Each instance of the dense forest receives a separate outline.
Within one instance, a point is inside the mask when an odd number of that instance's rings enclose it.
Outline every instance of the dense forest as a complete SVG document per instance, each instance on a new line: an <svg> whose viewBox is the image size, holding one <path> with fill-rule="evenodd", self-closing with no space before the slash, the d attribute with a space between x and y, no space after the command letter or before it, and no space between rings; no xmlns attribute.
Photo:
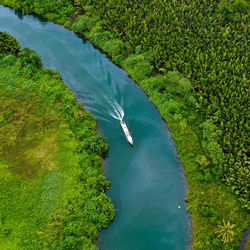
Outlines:
<svg viewBox="0 0 250 250"><path fill-rule="evenodd" d="M82 0L73 2L65 0L60 1L60 8L57 8L58 3L54 1L35 1L15 1L14 7L19 10L23 10L29 13L33 12L69 26L71 25L68 16L76 17L74 5L78 6L78 11L88 15L102 18L93 32L98 33L98 28L110 31L99 37L96 33L94 39L105 41L109 38L117 38L106 45L103 49L117 57L117 62L129 54L137 52L141 53L146 52L151 55L146 60L155 70L166 72L172 70L181 72L192 81L195 95L197 101L196 108L208 122L211 129L215 132L211 141L203 146L208 153L213 164L214 171L230 186L245 204L249 201L249 169L247 163L247 137L248 80L247 82L249 52L247 35L248 31L249 5L246 0L196 1L179 1L172 3L165 1L138 1L123 1L119 0L97 1ZM87 19L85 15L77 17L72 28L79 32L92 28L97 20ZM7 0L2 0L1 3L13 5ZM145 67L151 75L150 67Z"/></svg>
<svg viewBox="0 0 250 250"><path fill-rule="evenodd" d="M129 54L139 50L143 52L151 52L150 62L154 69L168 71L173 70L181 72L192 81L197 104L197 109L207 121L207 125L213 130L214 135L204 147L208 152L216 173L228 183L244 203L249 202L249 168L247 162L247 132L248 86L247 75L249 71L248 64L249 55L247 35L248 31L249 5L245 0L229 1L178 1L174 2L164 1L127 1L115 0L101 1L97 0L89 1L82 1L84 11L102 17L104 29L119 33L124 41L128 43L127 49ZM84 7L87 3L91 6ZM208 136L204 133L204 137Z"/></svg>
<svg viewBox="0 0 250 250"><path fill-rule="evenodd" d="M102 50L108 54L115 63L123 67L136 82L142 87L168 124L181 159L184 164L189 185L187 199L189 210L193 217L193 249L233 249L237 246L242 232L249 224L249 167L247 159L248 151L247 147L248 129L247 121L248 95L248 64L249 52L248 47L249 3L243 0L196 1L129 1L113 0L101 1L97 0L61 1L20 1L0 0L0 3L7 5L27 13L36 13L65 26L86 37ZM232 238L229 237L227 244L223 244L223 230L233 231Z"/></svg>
<svg viewBox="0 0 250 250"><path fill-rule="evenodd" d="M109 188L109 183L103 175L102 158L108 150L107 140L98 135L96 129L96 121L76 100L70 89L62 81L58 72L43 67L40 58L37 53L27 48L20 48L19 42L7 33L0 31L0 182L0 249L97 249L95 244L100 230L107 227L109 223L114 217L114 209L109 198L103 192Z"/></svg>

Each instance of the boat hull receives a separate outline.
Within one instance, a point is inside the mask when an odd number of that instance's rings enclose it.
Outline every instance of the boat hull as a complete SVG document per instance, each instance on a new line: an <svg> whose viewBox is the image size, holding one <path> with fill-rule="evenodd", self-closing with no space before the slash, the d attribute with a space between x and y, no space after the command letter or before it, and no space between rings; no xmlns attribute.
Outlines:
<svg viewBox="0 0 250 250"><path fill-rule="evenodd" d="M127 140L130 144L132 147L133 145L133 140L131 135L129 131L125 122L121 121L120 123L122 128Z"/></svg>

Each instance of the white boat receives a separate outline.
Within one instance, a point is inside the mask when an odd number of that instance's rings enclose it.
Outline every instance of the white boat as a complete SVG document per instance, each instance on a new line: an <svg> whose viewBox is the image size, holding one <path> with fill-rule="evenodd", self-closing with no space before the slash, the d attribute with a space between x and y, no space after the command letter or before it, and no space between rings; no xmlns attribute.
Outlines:
<svg viewBox="0 0 250 250"><path fill-rule="evenodd" d="M129 131L125 122L123 121L120 122L120 123L126 137L128 141L131 145L132 147L133 145L133 140L131 135Z"/></svg>

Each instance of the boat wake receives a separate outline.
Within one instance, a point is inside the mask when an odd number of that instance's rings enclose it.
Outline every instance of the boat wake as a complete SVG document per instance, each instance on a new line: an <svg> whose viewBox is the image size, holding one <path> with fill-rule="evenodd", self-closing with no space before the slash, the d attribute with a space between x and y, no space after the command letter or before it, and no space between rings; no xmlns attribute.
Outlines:
<svg viewBox="0 0 250 250"><path fill-rule="evenodd" d="M124 111L120 105L114 100L113 99L109 99L108 101L109 103L112 107L112 112L109 112L110 115L114 118L120 121L122 121L124 117Z"/></svg>
<svg viewBox="0 0 250 250"><path fill-rule="evenodd" d="M119 121L122 129L125 135L127 140L130 144L132 147L133 145L133 140L125 121L124 120L124 111L120 104L113 98L97 91L96 90L95 94L96 95L91 98L87 98L92 101L89 103L95 103L95 106L96 106L95 100L102 98L103 98L104 104L106 101L106 103L105 107L108 107L108 111L102 104L97 108L95 107L95 108L91 105L87 105L88 109L97 115L98 115L98 119L100 119L107 122L111 122L106 115L107 114Z"/></svg>
<svg viewBox="0 0 250 250"><path fill-rule="evenodd" d="M128 142L129 142L132 147L133 145L133 141L132 137L124 120L124 110L122 108L114 99L108 98L105 96L104 95L105 100L110 104L112 108L113 109L110 109L113 111L108 113L114 118L120 121L120 124Z"/></svg>

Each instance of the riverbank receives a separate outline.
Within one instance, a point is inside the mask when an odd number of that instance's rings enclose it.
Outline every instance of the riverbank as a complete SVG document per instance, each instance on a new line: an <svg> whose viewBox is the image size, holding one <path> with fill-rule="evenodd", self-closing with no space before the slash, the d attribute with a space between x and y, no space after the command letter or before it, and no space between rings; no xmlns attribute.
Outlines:
<svg viewBox="0 0 250 250"><path fill-rule="evenodd" d="M0 5L0 18L1 28L17 37L23 46L27 46L37 51L41 57L44 65L59 70L62 78L70 88L76 97L83 105L98 120L98 131L109 140L109 151L104 163L105 175L112 184L107 194L111 199L117 211L115 220L107 229L100 232L97 246L101 249L132 249L136 248L145 250L158 249L171 249L175 246L180 249L187 249L191 243L190 217L184 200L187 188L182 167L169 131L165 123L161 118L158 111L139 86L130 79L125 71L119 68L108 59L106 55L95 49L89 41L82 39L77 35L61 26L35 15L25 15ZM135 141L134 148L130 147L121 128L118 117L123 117Z"/></svg>
<svg viewBox="0 0 250 250"><path fill-rule="evenodd" d="M93 17L91 11L87 11L88 15L76 17L71 15L71 18L56 17L49 14L36 11L36 13L41 14L52 20L65 25L66 27L71 28L76 32L83 34L95 44L103 49L103 51L109 54L112 59L116 64L121 65L144 90L155 104L160 112L162 117L167 121L177 147L178 152L186 170L186 174L189 185L189 192L187 198L189 209L193 217L194 230L193 232L194 240L193 247L197 249L225 249L237 246L242 232L247 225L247 214L237 199L224 184L214 178L215 173L210 172L211 163L207 154L202 148L199 141L211 141L216 142L217 135L214 130L213 126L209 123L204 121L202 117L197 114L196 109L197 104L191 90L190 82L177 72L171 72L156 76L153 68L150 63L153 54L147 53L142 53L140 47L136 47L136 54L127 57L131 48L127 47L127 44L120 40L118 34L111 32L105 31L102 26L102 21L96 16ZM224 246L222 244L216 233L223 219L232 221L230 222L236 225L236 234L234 242ZM212 171L216 172L216 168Z"/></svg>
<svg viewBox="0 0 250 250"><path fill-rule="evenodd" d="M103 174L102 157L107 151L108 147L106 139L99 136L96 129L96 120L76 100L70 89L62 81L58 72L43 67L39 55L27 48L20 49L19 43L12 37L5 33L0 32L0 146L0 177L1 181L0 194L1 200L0 211L1 217L0 226L0 245L2 249L20 249L37 248L64 249L73 248L96 249L95 243L100 230L107 227L109 223L114 217L114 209L110 199L103 193L110 187Z"/></svg>

